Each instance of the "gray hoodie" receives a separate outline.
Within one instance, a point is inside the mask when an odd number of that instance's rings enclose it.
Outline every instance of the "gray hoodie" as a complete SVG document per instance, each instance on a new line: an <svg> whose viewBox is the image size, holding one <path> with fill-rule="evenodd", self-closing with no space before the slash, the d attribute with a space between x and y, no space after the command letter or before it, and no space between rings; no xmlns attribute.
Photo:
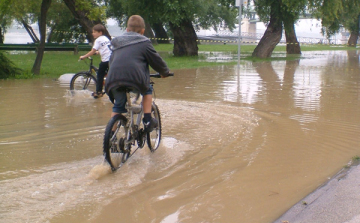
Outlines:
<svg viewBox="0 0 360 223"><path fill-rule="evenodd" d="M160 56L155 50L150 40L146 37L140 34L133 32L125 32L124 34L113 39L112 38L110 49L113 51L109 62L109 70L106 79L105 86L105 90L113 102L113 97L111 94L110 90L115 87L122 87L127 86L137 88L142 94L147 91L150 85L150 78L149 65L157 72L161 74L167 74L169 70L166 64Z"/></svg>

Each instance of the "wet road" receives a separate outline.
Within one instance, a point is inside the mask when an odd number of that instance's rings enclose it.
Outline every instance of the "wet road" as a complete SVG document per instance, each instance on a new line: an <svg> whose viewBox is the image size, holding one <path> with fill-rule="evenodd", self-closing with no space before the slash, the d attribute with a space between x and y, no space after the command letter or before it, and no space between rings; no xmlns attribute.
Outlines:
<svg viewBox="0 0 360 223"><path fill-rule="evenodd" d="M360 75L359 56L357 51L332 51L328 52L304 52L301 59L294 61L255 62L243 61L239 73L236 66L225 66L175 71L176 77L155 80L156 102L161 110L163 127L163 141L158 151L152 155L146 148L139 151L116 173L110 175L108 166L103 164L102 149L103 132L111 111L111 104L106 97L99 100L91 98L89 92L78 92L74 97L67 91L69 78L66 74L59 80L15 80L1 81L0 120L0 222L7 222L210 222L271 222L297 202L336 173L356 155L360 155Z"/></svg>

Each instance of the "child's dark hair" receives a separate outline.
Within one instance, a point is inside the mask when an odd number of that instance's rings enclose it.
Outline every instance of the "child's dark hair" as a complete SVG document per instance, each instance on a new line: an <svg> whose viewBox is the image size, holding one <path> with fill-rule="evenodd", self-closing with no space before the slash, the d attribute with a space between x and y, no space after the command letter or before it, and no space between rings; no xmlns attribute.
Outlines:
<svg viewBox="0 0 360 223"><path fill-rule="evenodd" d="M109 38L110 41L111 39L111 37L104 25L100 24L96 24L93 28L93 30L98 32L102 32L102 35L104 35Z"/></svg>

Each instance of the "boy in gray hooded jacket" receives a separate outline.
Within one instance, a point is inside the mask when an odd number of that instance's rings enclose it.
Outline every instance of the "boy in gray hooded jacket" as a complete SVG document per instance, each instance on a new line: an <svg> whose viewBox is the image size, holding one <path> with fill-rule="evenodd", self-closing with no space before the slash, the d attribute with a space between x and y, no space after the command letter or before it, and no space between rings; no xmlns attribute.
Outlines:
<svg viewBox="0 0 360 223"><path fill-rule="evenodd" d="M152 93L152 88L150 84L150 76L149 65L163 77L167 77L169 72L167 65L155 50L151 42L147 37L143 36L145 29L145 23L142 17L138 15L133 15L128 20L126 32L122 35L115 38L111 41L112 54L109 63L109 69L105 84L105 90L114 104L111 116L121 113L127 112L125 108L126 98L126 93L118 89L121 87L132 87L139 91L143 96L143 101L144 117L143 121L145 128L145 132L150 132L158 126L158 121L151 117Z"/></svg>

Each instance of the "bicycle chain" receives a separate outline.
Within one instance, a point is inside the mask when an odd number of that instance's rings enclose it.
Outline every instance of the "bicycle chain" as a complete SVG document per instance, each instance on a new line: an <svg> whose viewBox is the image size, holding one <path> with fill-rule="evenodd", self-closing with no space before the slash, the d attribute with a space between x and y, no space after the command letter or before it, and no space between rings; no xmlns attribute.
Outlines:
<svg viewBox="0 0 360 223"><path fill-rule="evenodd" d="M139 148L143 148L145 144L145 140L146 142L144 135L146 134L143 130L142 128L141 130L137 132L138 136L137 139L137 143Z"/></svg>

